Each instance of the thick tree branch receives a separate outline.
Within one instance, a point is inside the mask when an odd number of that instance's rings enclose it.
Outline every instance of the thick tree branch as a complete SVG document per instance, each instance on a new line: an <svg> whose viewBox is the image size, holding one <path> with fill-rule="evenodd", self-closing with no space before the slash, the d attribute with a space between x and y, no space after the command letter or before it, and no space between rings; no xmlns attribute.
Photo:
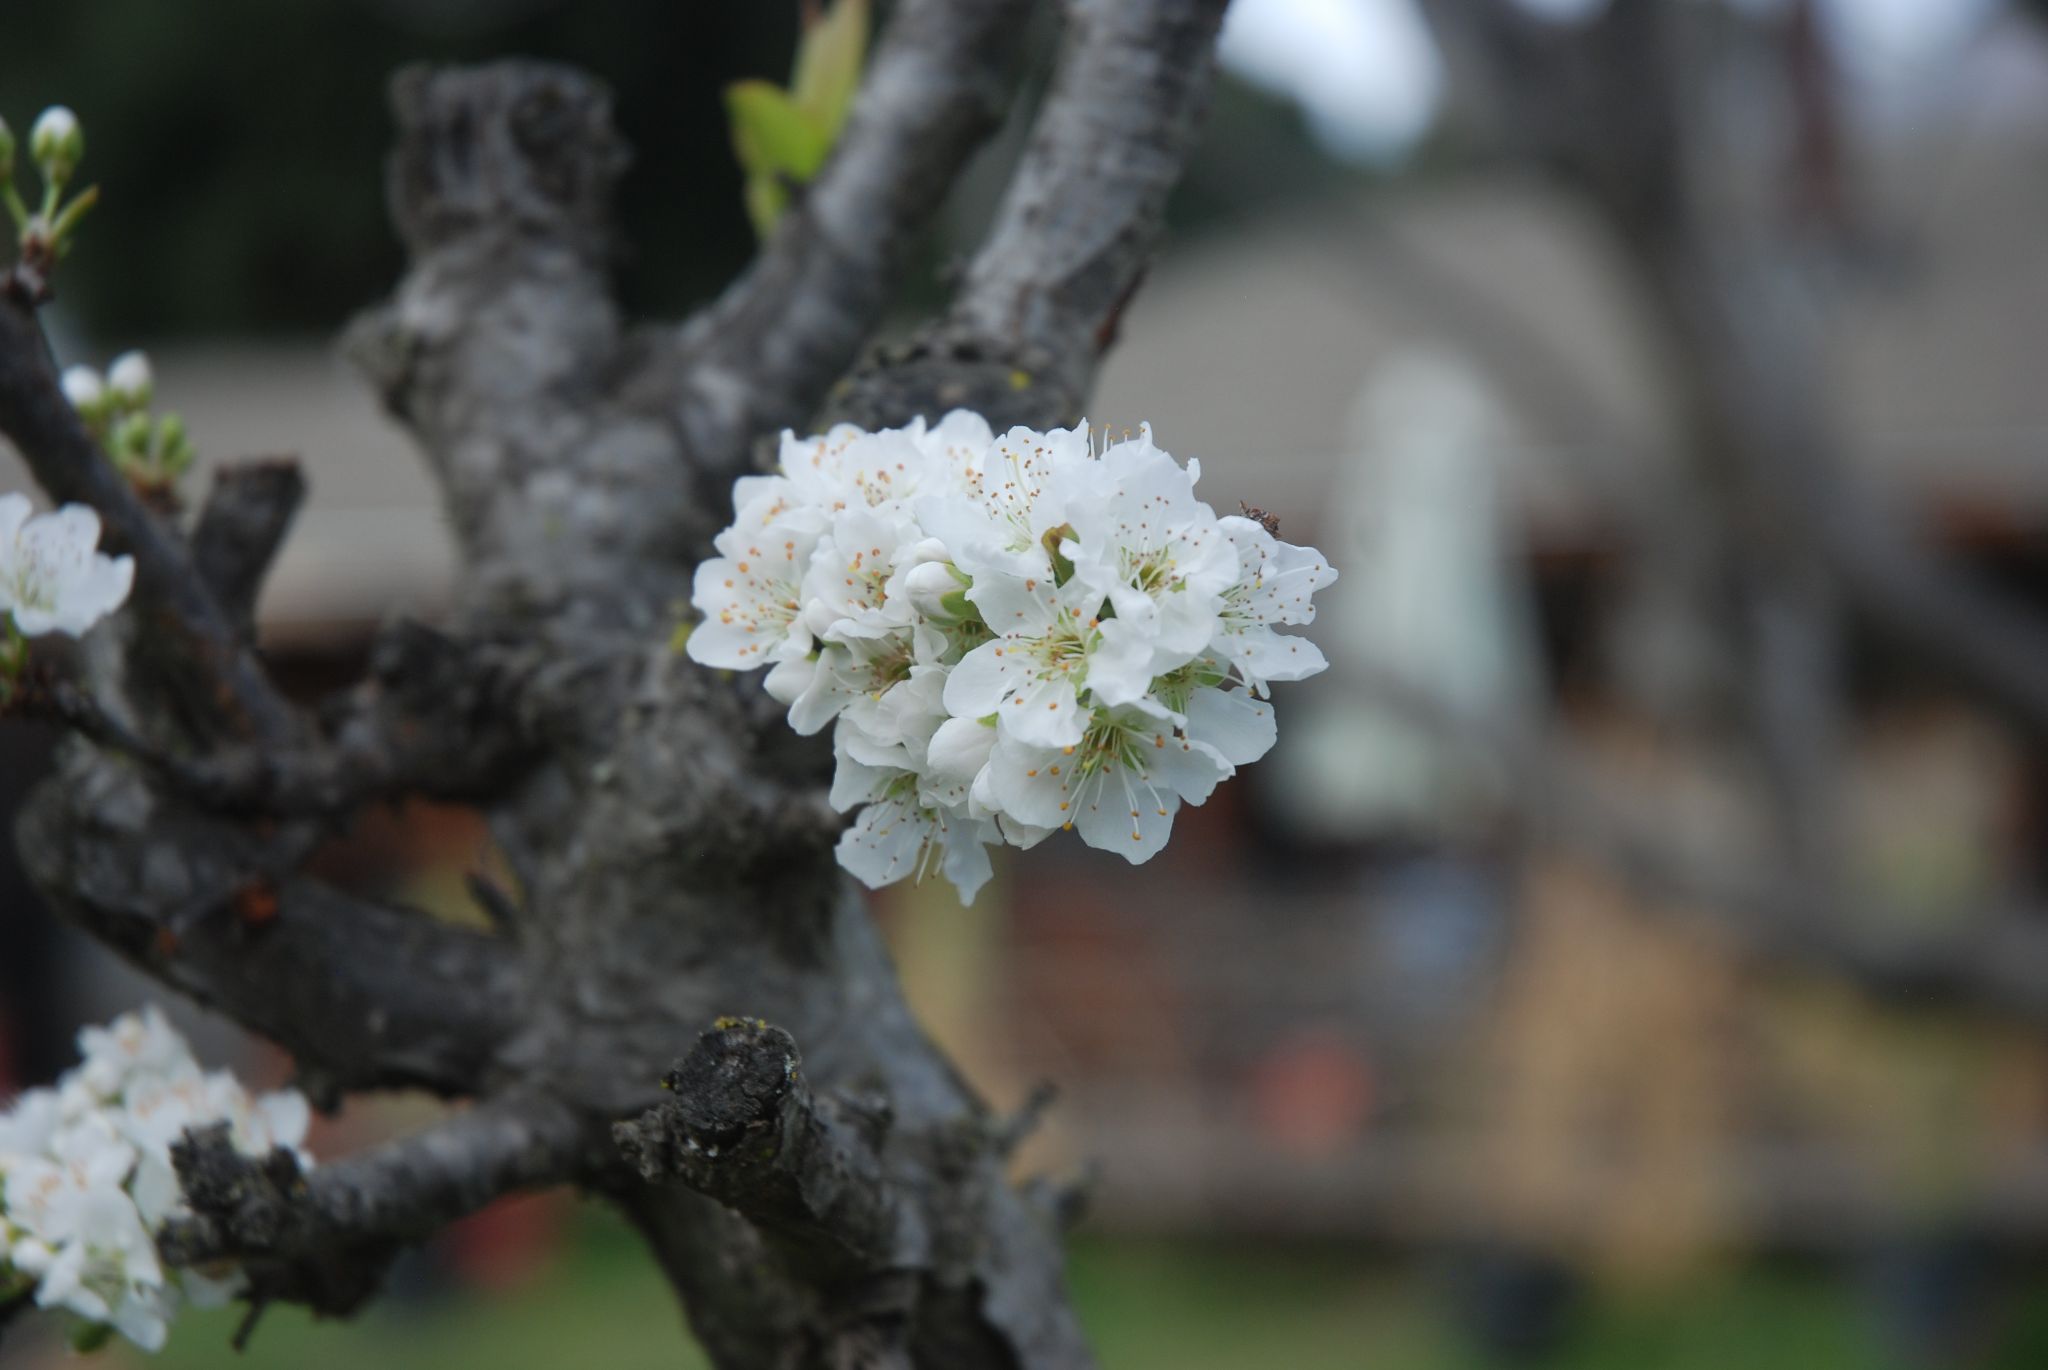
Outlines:
<svg viewBox="0 0 2048 1370"><path fill-rule="evenodd" d="M391 409L418 436L464 558L453 614L464 627L516 638L543 636L542 625L570 634L624 630L653 641L688 588L691 552L709 511L697 511L675 425L662 405L626 401L617 393L632 364L606 279L612 245L608 192L628 155L611 122L609 92L584 74L552 64L515 60L472 69L411 69L392 83L400 134L390 176L390 197L412 261L393 299L354 321L346 345Z"/></svg>
<svg viewBox="0 0 2048 1370"><path fill-rule="evenodd" d="M820 175L798 195L754 264L714 305L686 325L681 339L682 393L678 410L689 447L714 487L728 481L745 464L753 437L808 419L826 390L848 367L890 303L912 240L933 218L967 157L996 126L1011 88L1032 0L903 0L878 44L843 135Z"/></svg>
<svg viewBox="0 0 2048 1370"><path fill-rule="evenodd" d="M272 819L343 815L365 802L414 794L446 800L473 800L496 792L530 761L536 745L520 724L519 694L532 668L525 655L488 647L468 647L418 624L400 620L379 637L369 677L321 709L321 735L272 746L230 742L193 754L150 739L79 683L46 666L33 669L10 709L25 716L49 718L146 766L173 796L210 812Z"/></svg>
<svg viewBox="0 0 2048 1370"><path fill-rule="evenodd" d="M192 1267L232 1259L249 1272L251 1301L282 1300L305 1303L323 1314L348 1315L375 1291L390 1260L400 1249L510 1193L568 1182L584 1172L586 1131L572 1112L544 1099L522 1096L487 1100L419 1133L305 1173L292 1153L279 1149L262 1158L242 1155L231 1143L225 1123L188 1133L171 1151L191 1216L171 1221L158 1238L159 1248L170 1263Z"/></svg>
<svg viewBox="0 0 2048 1370"><path fill-rule="evenodd" d="M445 1094L468 1094L490 1086L524 1009L523 968L509 943L438 922L422 913L352 897L322 883L288 874L312 848L314 832L289 825L266 837L240 826L171 809L156 799L134 771L110 760L74 756L24 810L16 838L31 875L61 913L155 977L287 1047L322 1089L419 1086Z"/></svg>
<svg viewBox="0 0 2048 1370"><path fill-rule="evenodd" d="M675 1097L613 1129L618 1146L649 1183L680 1181L738 1212L772 1238L785 1258L814 1281L837 1282L886 1269L900 1259L897 1215L875 1150L887 1116L860 1118L842 1104L816 1095L802 1075L796 1043L786 1031L754 1019L726 1019L707 1031L662 1080Z"/></svg>

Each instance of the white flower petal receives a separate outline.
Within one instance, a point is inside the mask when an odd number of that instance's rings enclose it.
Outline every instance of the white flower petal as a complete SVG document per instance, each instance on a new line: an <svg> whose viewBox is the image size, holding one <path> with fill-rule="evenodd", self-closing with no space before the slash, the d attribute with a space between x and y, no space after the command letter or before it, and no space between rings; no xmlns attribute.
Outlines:
<svg viewBox="0 0 2048 1370"><path fill-rule="evenodd" d="M883 887L915 874L933 832L934 825L927 814L898 799L868 804L841 837L834 852L840 865L871 889Z"/></svg>
<svg viewBox="0 0 2048 1370"><path fill-rule="evenodd" d="M10 611L20 633L32 637L55 631L79 637L124 602L134 581L131 558L108 558L96 551L101 526L96 512L83 505L67 505L56 511L16 523L11 537L0 538L0 604ZM0 534L26 504L18 495L5 499L6 511L0 518Z"/></svg>
<svg viewBox="0 0 2048 1370"><path fill-rule="evenodd" d="M1272 704L1255 699L1243 690L1198 689L1188 701L1186 738L1213 749L1222 760L1233 766L1249 764L1263 757L1272 748L1278 734Z"/></svg>

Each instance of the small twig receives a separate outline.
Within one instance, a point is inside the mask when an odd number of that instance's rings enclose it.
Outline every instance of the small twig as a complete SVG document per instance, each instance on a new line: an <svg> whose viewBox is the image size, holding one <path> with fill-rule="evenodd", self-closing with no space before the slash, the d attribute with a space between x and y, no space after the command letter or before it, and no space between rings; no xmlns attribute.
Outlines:
<svg viewBox="0 0 2048 1370"><path fill-rule="evenodd" d="M481 869L472 869L464 873L465 885L473 900L498 932L510 935L518 931L521 919L518 903L511 892Z"/></svg>
<svg viewBox="0 0 2048 1370"><path fill-rule="evenodd" d="M231 1348L239 1354L245 1352L250 1341L260 1322L271 1306L274 1299L264 1294L251 1295L248 1309L230 1340Z"/></svg>
<svg viewBox="0 0 2048 1370"><path fill-rule="evenodd" d="M1060 1096L1058 1086L1051 1080L1042 1080L1034 1084L1024 1100L1014 1112L996 1123L992 1136L998 1154L1006 1158L1015 1154L1024 1142L1040 1128L1047 1113Z"/></svg>
<svg viewBox="0 0 2048 1370"><path fill-rule="evenodd" d="M1039 1176L1026 1181L1022 1187L1027 1201L1049 1218L1054 1227L1061 1232L1070 1232L1084 1220L1101 1177L1100 1163L1090 1159L1074 1174L1061 1178Z"/></svg>

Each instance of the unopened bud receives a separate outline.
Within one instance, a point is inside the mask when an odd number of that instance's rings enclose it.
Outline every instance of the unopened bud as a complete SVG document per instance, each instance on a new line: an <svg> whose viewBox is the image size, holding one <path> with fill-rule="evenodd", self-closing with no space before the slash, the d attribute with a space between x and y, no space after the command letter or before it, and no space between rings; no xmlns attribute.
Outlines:
<svg viewBox="0 0 2048 1370"><path fill-rule="evenodd" d="M124 457L136 459L146 458L150 451L153 426L147 414L135 413L122 420L113 430L113 445L117 459Z"/></svg>
<svg viewBox="0 0 2048 1370"><path fill-rule="evenodd" d="M0 184L11 179L16 158L17 144L15 136L4 119L0 119Z"/></svg>
<svg viewBox="0 0 2048 1370"><path fill-rule="evenodd" d="M130 351L117 356L110 366L106 378L108 387L119 400L133 407L146 407L151 398L153 386L153 373L146 355L140 351Z"/></svg>
<svg viewBox="0 0 2048 1370"><path fill-rule="evenodd" d="M943 540L937 538L927 537L913 545L897 564L917 565L924 563L951 561L951 554Z"/></svg>
<svg viewBox="0 0 2048 1370"><path fill-rule="evenodd" d="M106 387L99 373L90 366L76 365L66 369L61 375L61 387L67 399L82 414L97 409L104 401Z"/></svg>
<svg viewBox="0 0 2048 1370"><path fill-rule="evenodd" d="M188 440L184 422L178 414L167 414L158 421L156 433L158 458L163 471L170 476L179 476L190 467L195 455L194 450Z"/></svg>
<svg viewBox="0 0 2048 1370"><path fill-rule="evenodd" d="M53 106L43 112L32 127L30 138L31 156L48 180L58 183L67 181L84 155L84 142L82 129L76 116L67 106Z"/></svg>
<svg viewBox="0 0 2048 1370"><path fill-rule="evenodd" d="M914 566L904 575L903 588L913 608L923 617L939 622L953 622L958 616L945 601L961 590L961 583L950 563L941 561L925 561Z"/></svg>

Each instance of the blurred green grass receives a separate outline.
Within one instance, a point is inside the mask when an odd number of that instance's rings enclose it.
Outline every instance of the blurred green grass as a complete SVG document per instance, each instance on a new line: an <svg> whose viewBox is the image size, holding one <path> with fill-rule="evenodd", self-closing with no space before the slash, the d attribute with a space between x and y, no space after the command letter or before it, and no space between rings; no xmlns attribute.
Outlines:
<svg viewBox="0 0 2048 1370"><path fill-rule="evenodd" d="M1075 1297L1106 1370L1359 1370L1482 1370L1486 1365L1458 1329L1440 1272L1427 1262L1378 1258L1341 1250L1099 1239L1078 1242L1071 1267ZM158 1358L110 1356L104 1363L188 1370L233 1365L250 1370L443 1370L447 1367L540 1370L590 1362L614 1370L692 1370L706 1364L687 1344L669 1291L628 1230L591 1209L576 1218L565 1253L536 1278L509 1291L406 1293L407 1281L355 1323L318 1324L296 1308L273 1310L239 1359L227 1347L239 1310L190 1314ZM1567 1370L1863 1370L1888 1363L1878 1351L1867 1288L1814 1268L1749 1268L1654 1297L1594 1299L1575 1319L1557 1355L1525 1363ZM1974 1364L2001 1369L2048 1364L2048 1299L2035 1299L2007 1322L1997 1348Z"/></svg>

